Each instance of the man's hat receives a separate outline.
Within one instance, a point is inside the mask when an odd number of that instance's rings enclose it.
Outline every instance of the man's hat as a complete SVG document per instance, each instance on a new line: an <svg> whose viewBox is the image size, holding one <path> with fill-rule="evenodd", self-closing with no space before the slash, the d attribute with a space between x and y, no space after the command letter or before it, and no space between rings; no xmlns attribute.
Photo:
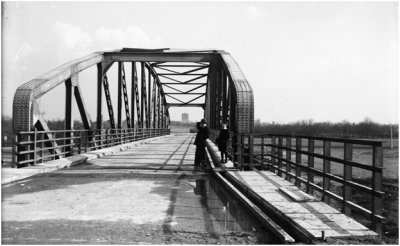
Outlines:
<svg viewBox="0 0 400 246"><path fill-rule="evenodd" d="M204 124L208 122L204 119L202 119L201 122L202 123Z"/></svg>

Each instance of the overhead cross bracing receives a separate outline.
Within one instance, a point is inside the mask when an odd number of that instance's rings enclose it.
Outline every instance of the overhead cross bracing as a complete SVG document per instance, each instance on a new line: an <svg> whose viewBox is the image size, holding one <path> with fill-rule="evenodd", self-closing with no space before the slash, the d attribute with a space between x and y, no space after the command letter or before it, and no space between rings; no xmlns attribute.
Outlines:
<svg viewBox="0 0 400 246"><path fill-rule="evenodd" d="M164 93L167 103L167 107L202 107L204 110L205 104L205 97L206 93L207 79L209 72L209 63L201 63L197 62L193 63L187 62L188 63L166 62L158 62L154 63L151 63L151 67L154 69L158 76L160 83L163 87Z"/></svg>

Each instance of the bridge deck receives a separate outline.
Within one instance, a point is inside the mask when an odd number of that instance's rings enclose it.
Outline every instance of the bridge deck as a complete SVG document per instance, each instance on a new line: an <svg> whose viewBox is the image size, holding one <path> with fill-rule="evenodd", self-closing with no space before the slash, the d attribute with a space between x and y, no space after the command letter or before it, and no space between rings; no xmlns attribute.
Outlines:
<svg viewBox="0 0 400 246"><path fill-rule="evenodd" d="M228 171L228 176L244 190L246 190L267 207L280 217L305 234L317 238L323 238L323 232L325 237L376 237L379 235L337 210L302 191L290 182L283 179L272 172L266 171Z"/></svg>
<svg viewBox="0 0 400 246"><path fill-rule="evenodd" d="M195 134L181 134L181 135L165 137L159 140L143 146L139 148L134 148L130 149L110 155L104 156L100 158L91 160L88 163L92 164L91 169L102 169L106 168L125 169L131 169L146 170L154 172L161 171L170 171L182 173L196 171L194 165L194 160L195 146L193 145Z"/></svg>

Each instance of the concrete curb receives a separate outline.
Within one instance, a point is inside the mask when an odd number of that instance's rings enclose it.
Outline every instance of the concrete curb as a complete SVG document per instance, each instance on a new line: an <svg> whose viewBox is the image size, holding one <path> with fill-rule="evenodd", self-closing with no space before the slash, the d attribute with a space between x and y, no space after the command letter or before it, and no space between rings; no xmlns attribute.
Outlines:
<svg viewBox="0 0 400 246"><path fill-rule="evenodd" d="M137 147L148 143L157 141L167 136L163 136L146 139L124 144L93 151L78 155L51 161L44 163L36 164L38 165L22 168L1 168L1 185L6 184L30 177L37 174L51 172L60 169L82 164L88 161L108 155L112 155L112 154Z"/></svg>

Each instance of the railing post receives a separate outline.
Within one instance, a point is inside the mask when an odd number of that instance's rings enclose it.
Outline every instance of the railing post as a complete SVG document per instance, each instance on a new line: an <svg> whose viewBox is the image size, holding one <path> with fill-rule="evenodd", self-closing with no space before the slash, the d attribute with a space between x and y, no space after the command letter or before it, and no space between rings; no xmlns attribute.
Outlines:
<svg viewBox="0 0 400 246"><path fill-rule="evenodd" d="M283 156L283 149L282 151L283 143L283 138L282 136L278 136L278 158L279 156L278 163L278 176L282 177L282 159L281 159Z"/></svg>
<svg viewBox="0 0 400 246"><path fill-rule="evenodd" d="M89 133L90 135L89 130L86 131L85 142L84 141L85 145L85 153L89 152L88 151L88 145Z"/></svg>
<svg viewBox="0 0 400 246"><path fill-rule="evenodd" d="M37 136L37 129L35 126L34 131L34 142L33 146L34 154L33 156L34 160L34 165L36 165L36 152Z"/></svg>
<svg viewBox="0 0 400 246"><path fill-rule="evenodd" d="M56 147L54 146L52 147L53 153L53 160L57 159L56 158ZM54 141L58 141L55 139L57 139L56 132L52 132L51 135L52 133L52 139L54 139Z"/></svg>
<svg viewBox="0 0 400 246"><path fill-rule="evenodd" d="M30 143L32 139L30 132L29 134L28 132L27 137L29 139L27 139L29 143L27 145L27 149L29 152L28 154L26 154L27 158L28 159L26 160L31 160L33 156L31 152L30 154L31 149L32 151L32 144ZM27 165L32 165L32 162L30 161L29 162Z"/></svg>
<svg viewBox="0 0 400 246"><path fill-rule="evenodd" d="M264 163L264 136L262 136L261 139L261 169L263 169Z"/></svg>
<svg viewBox="0 0 400 246"><path fill-rule="evenodd" d="M314 152L314 143L315 143L314 139L309 138L308 141L308 150L309 154L307 158L308 158L308 166L307 183L307 192L313 195L313 189L310 184L310 183L314 183L314 172L311 170L309 169L314 168L314 156L310 155L310 153L313 154Z"/></svg>
<svg viewBox="0 0 400 246"><path fill-rule="evenodd" d="M79 134L79 152L77 153L81 154L82 152L82 132L80 129Z"/></svg>
<svg viewBox="0 0 400 246"><path fill-rule="evenodd" d="M44 133L42 133L41 136L40 140L41 138L41 163L45 162L44 161L44 148L45 144L44 142L45 136L44 138Z"/></svg>
<svg viewBox="0 0 400 246"><path fill-rule="evenodd" d="M302 138L297 137L296 140L296 174L295 185L299 187L301 186L300 182L301 174L301 170L300 166L302 162L302 157L300 152L302 147Z"/></svg>
<svg viewBox="0 0 400 246"><path fill-rule="evenodd" d="M237 159L238 166L236 167L240 170L242 170L243 163L242 162L242 150L243 152L242 147L243 147L242 144L242 136L241 134L237 134L237 154L238 152Z"/></svg>
<svg viewBox="0 0 400 246"><path fill-rule="evenodd" d="M11 163L12 168L15 168L17 166L16 163L17 157L16 159L17 149L17 134L13 134L12 143L12 165Z"/></svg>
<svg viewBox="0 0 400 246"><path fill-rule="evenodd" d="M372 199L373 199L372 204L372 229L376 232L381 236L382 236L383 230L382 225L382 221L375 217L378 216L382 216L382 198L373 194ZM383 166L383 152L382 145L378 146L373 146L373 158L372 165L373 167L382 168ZM373 182L372 187L373 192L382 192L382 169L378 170L380 171L374 171L372 175L373 180L371 181Z"/></svg>
<svg viewBox="0 0 400 246"><path fill-rule="evenodd" d="M271 138L271 171L275 173L275 156L276 150L274 145L276 144L276 138L277 137L273 136Z"/></svg>
<svg viewBox="0 0 400 246"><path fill-rule="evenodd" d="M352 197L352 189L350 185L346 185L344 182L343 186L343 203L342 210L346 215L350 216L352 212L351 208L346 204L347 201L351 201ZM348 143L344 143L344 160L347 161L352 161L353 151L353 145ZM348 182L352 181L352 167L353 166L344 164L343 169L344 167L344 181Z"/></svg>
<svg viewBox="0 0 400 246"><path fill-rule="evenodd" d="M328 191L330 187L330 180L328 177L324 176L323 179L323 201L328 204L330 203L330 196L329 198L326 194L326 191ZM330 157L331 155L331 142L327 140L324 140L323 143L323 155L326 157ZM323 172L324 174L328 174L331 172L330 161L325 159L323 161Z"/></svg>
<svg viewBox="0 0 400 246"><path fill-rule="evenodd" d="M288 160L288 162L286 162L286 177L285 177L287 181L291 182L291 176L288 174L291 174L291 163L290 165L291 157L291 141L292 141L291 137L286 137L286 160Z"/></svg>
<svg viewBox="0 0 400 246"><path fill-rule="evenodd" d="M254 140L254 139L252 134L250 134L248 139L249 147L249 160L250 170L253 170L253 156L254 158L253 154Z"/></svg>

